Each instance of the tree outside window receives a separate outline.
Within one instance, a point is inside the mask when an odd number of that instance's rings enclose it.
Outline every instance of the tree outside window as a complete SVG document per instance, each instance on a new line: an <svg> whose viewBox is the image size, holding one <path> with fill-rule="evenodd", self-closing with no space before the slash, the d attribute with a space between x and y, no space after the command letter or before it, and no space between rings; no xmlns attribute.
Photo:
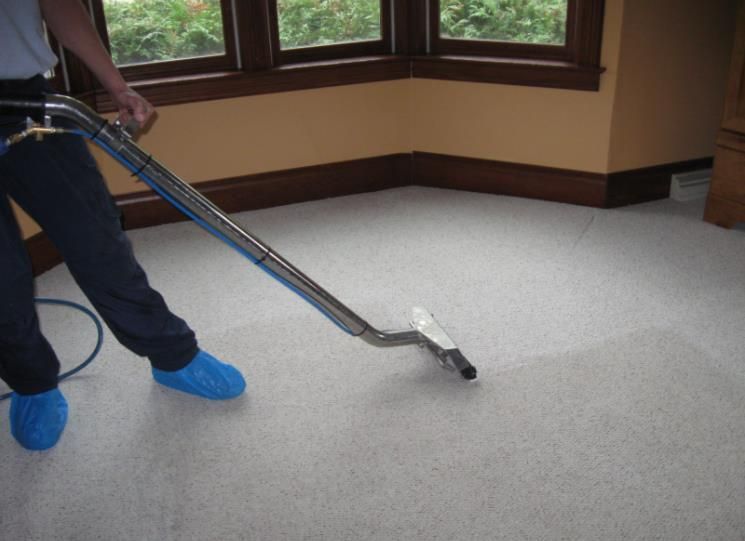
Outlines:
<svg viewBox="0 0 745 541"><path fill-rule="evenodd" d="M564 45L566 41L567 15L568 0L440 0L440 36L446 38L501 41L531 44Z"/></svg>
<svg viewBox="0 0 745 541"><path fill-rule="evenodd" d="M103 40L125 77L157 105L351 83L417 77L592 90L598 90L604 0L80 0L87 6ZM112 106L90 72L74 56L64 52L57 84L102 111Z"/></svg>
<svg viewBox="0 0 745 541"><path fill-rule="evenodd" d="M103 0L103 5L111 53L116 65L123 66L153 62L179 60L225 54L226 50L220 0Z"/></svg>
<svg viewBox="0 0 745 541"><path fill-rule="evenodd" d="M377 0L278 0L277 6L279 25L279 36L282 49L313 46L321 46L371 40L380 40L382 36L381 21L381 2Z"/></svg>

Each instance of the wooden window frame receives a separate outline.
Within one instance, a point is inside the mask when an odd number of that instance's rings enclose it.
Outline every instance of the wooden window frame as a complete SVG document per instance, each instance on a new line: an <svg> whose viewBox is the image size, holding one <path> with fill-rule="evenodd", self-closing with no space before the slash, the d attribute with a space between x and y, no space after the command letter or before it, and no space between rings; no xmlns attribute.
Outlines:
<svg viewBox="0 0 745 541"><path fill-rule="evenodd" d="M239 69L234 28L235 23L231 0L219 0L221 9L225 50L225 54L200 57L143 63L123 66L119 67L122 74L128 81L135 81L158 77L169 77L216 72ZM104 0L89 0L92 18L105 47L110 51L111 48L103 4Z"/></svg>
<svg viewBox="0 0 745 541"><path fill-rule="evenodd" d="M580 0L567 0L566 39L564 45L544 44L536 44L490 40L466 39L441 36L441 15L440 0L429 0L429 23L431 38L430 51L436 55L457 55L480 56L496 58L514 58L565 61L572 61L574 57L574 51L577 47L575 30L577 23L577 10Z"/></svg>
<svg viewBox="0 0 745 541"><path fill-rule="evenodd" d="M598 91L602 69L600 62L604 0L570 0L575 23L568 22L567 46L558 54L555 46L529 46L512 52L512 43L499 51L479 41L465 44L451 43L451 38L432 40L432 5L436 0L382 0L382 40L280 50L276 0L220 0L227 10L223 12L227 55L218 63L214 58L153 63L149 65L123 67L122 72L133 87L155 105L164 105L378 81L413 78L428 78L548 87L590 91ZM74 56L64 52L65 89L101 113L115 110L109 97L85 67ZM102 31L102 40L108 46L101 0L90 0L93 20ZM88 0L81 0L88 7Z"/></svg>
<svg viewBox="0 0 745 541"><path fill-rule="evenodd" d="M424 9L429 12L428 25L429 41L424 52L415 62L414 76L459 80L575 89L580 90L599 90L599 75L605 70L600 67L600 58L604 9L604 0L568 0L566 41L564 45L549 45L448 38L440 37L440 0L414 0L425 3Z"/></svg>

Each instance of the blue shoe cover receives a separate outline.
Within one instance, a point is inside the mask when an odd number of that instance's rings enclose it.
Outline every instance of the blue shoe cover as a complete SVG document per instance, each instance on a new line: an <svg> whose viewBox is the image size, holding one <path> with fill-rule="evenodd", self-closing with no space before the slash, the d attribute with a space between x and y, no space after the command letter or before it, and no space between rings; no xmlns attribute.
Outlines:
<svg viewBox="0 0 745 541"><path fill-rule="evenodd" d="M56 388L49 391L32 395L20 395L16 393L12 393L10 412L10 418L11 432L20 445L29 450L45 450L54 446L59 439L66 425L68 413L68 405L62 393Z"/></svg>
<svg viewBox="0 0 745 541"><path fill-rule="evenodd" d="M231 366L221 362L206 352L200 351L188 365L177 371L165 371L152 367L153 378L162 385L187 393L214 400L220 400L234 398L243 393L246 385L242 376L238 370Z"/></svg>

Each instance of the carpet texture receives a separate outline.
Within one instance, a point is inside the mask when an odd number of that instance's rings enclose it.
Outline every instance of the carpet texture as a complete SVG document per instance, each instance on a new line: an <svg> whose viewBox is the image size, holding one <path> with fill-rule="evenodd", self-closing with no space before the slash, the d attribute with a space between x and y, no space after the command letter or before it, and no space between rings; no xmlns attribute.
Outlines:
<svg viewBox="0 0 745 541"><path fill-rule="evenodd" d="M238 214L237 220L379 329L406 329L411 305L428 307L479 371L480 380L472 385L441 369L427 352L415 347L378 349L342 333L315 310L193 224L182 223L131 232L134 247L153 284L197 332L202 347L243 371L248 384L247 395L224 404L204 401L160 387L150 377L149 365L117 344L109 333L98 361L61 386L70 406L70 422L58 446L35 455L20 448L8 433L6 401L0 405L0 538L35 540L352 540L745 539L745 234L702 223L703 204L665 201L611 210L444 190L411 187ZM39 307L44 330L68 368L87 355L94 343L93 329L84 317L57 307ZM63 265L38 278L38 294L85 302Z"/></svg>

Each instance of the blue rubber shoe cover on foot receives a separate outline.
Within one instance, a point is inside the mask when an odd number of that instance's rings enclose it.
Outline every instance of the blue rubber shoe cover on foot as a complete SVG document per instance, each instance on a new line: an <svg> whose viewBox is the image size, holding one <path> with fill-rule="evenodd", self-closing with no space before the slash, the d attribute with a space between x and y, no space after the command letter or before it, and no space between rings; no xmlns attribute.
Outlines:
<svg viewBox="0 0 745 541"><path fill-rule="evenodd" d="M233 367L218 360L206 352L200 351L188 365L177 371L170 372L152 368L153 377L159 384L187 393L214 400L230 399L238 396L243 393L246 385L244 379L238 370Z"/></svg>
<svg viewBox="0 0 745 541"><path fill-rule="evenodd" d="M62 394L57 388L49 391L32 395L21 395L14 393L11 398L10 417L11 433L24 448L31 450L45 450L54 446L59 439L66 425L68 413L68 405Z"/></svg>

